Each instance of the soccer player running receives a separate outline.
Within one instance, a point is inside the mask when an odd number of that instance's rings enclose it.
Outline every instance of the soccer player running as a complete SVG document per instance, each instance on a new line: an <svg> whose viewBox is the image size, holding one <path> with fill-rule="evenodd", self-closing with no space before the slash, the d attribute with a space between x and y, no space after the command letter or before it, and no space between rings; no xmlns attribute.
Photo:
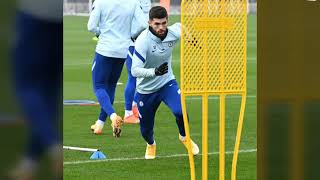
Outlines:
<svg viewBox="0 0 320 180"><path fill-rule="evenodd" d="M128 76L124 93L125 101L125 106L124 123L129 124L138 124L139 122L138 110L137 105L135 98L136 98L135 94L136 86L136 78L132 76L131 70L132 62L132 58L134 50L134 42L132 42L129 48L128 55L127 54L126 64ZM141 8L145 16L144 19L139 20L147 22L148 21L149 11L151 7L151 0L139 0Z"/></svg>
<svg viewBox="0 0 320 180"><path fill-rule="evenodd" d="M119 79L131 40L133 34L139 34L147 26L135 27L136 33L132 32L132 23L133 19L142 19L144 16L139 4L136 0L111 0L107 1L103 0L95 0L87 26L89 31L94 33L96 35L100 37L96 47L96 51L92 67L92 78L94 91L101 107L99 118L91 128L95 134L101 134L107 116L110 116L111 121L111 125L113 129L113 136L120 137L121 133L121 128L122 118L117 115L113 107L116 86Z"/></svg>
<svg viewBox="0 0 320 180"><path fill-rule="evenodd" d="M181 24L177 23L171 26L167 27L168 23L168 15L166 9L160 6L151 7L149 14L149 28L142 32L138 38L135 45L135 51L133 56L132 73L137 79L137 99L140 122L140 131L147 144L145 156L146 159L154 159L156 156L156 143L153 136L154 120L156 111L162 101L170 108L170 109L175 116L177 125L179 130L179 139L186 147L186 140L180 96L180 91L171 67L172 53L174 46L180 37ZM191 139L192 149L192 153L196 156L199 152L199 148Z"/></svg>

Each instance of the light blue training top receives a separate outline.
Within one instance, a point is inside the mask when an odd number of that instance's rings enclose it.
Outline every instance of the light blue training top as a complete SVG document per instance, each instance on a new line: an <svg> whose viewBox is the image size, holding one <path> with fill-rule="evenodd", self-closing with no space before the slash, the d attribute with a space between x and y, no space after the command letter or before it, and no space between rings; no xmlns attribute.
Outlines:
<svg viewBox="0 0 320 180"><path fill-rule="evenodd" d="M148 25L149 16L149 12L151 8L151 0L138 0L139 3L142 10L144 14L144 18L140 19L138 19L134 18L132 24L131 30L133 31L137 31L136 28L139 28L139 24L137 27L137 24L145 23L145 29ZM138 37L138 33L137 35L133 35L132 37L134 38ZM132 42L131 41L130 46L134 46L134 42ZM128 51L129 55L132 55L129 53ZM134 34L133 32L132 34Z"/></svg>
<svg viewBox="0 0 320 180"><path fill-rule="evenodd" d="M181 32L181 23L176 23L168 27L168 32L166 37L163 41L152 33L149 29L144 30L140 35L136 41L135 46L135 51L133 57L132 63L132 67L131 71L133 76L137 77L136 82L136 89L138 93L145 94L149 94L158 91L162 87L168 82L173 79L175 79L172 69L171 65L172 59L172 51L175 45L180 38ZM155 76L155 68L159 66L165 62L168 62L168 73L161 76Z"/></svg>
<svg viewBox="0 0 320 180"><path fill-rule="evenodd" d="M137 21L145 18L144 14L140 6L140 3L136 0L95 0L92 9L87 26L88 30L94 33L99 36L99 40L96 47L96 52L102 55L107 57L122 58L126 58L129 45L131 41L131 37L138 36L147 26L147 20L143 21Z"/></svg>

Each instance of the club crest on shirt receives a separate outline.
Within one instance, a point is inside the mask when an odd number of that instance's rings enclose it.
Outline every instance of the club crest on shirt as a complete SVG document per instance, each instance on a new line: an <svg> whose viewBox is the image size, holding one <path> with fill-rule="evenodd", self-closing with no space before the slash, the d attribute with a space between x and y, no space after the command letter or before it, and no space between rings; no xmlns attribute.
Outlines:
<svg viewBox="0 0 320 180"><path fill-rule="evenodd" d="M169 42L168 45L170 47L174 46L173 45L173 42Z"/></svg>

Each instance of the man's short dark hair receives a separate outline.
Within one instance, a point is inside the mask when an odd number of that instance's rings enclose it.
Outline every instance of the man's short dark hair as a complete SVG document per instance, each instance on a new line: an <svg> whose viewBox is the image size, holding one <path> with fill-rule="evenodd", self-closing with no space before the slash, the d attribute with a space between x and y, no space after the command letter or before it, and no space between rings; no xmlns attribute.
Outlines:
<svg viewBox="0 0 320 180"><path fill-rule="evenodd" d="M168 18L168 14L165 8L161 6L155 6L151 8L149 12L149 19L151 20L155 18L160 19L164 18Z"/></svg>

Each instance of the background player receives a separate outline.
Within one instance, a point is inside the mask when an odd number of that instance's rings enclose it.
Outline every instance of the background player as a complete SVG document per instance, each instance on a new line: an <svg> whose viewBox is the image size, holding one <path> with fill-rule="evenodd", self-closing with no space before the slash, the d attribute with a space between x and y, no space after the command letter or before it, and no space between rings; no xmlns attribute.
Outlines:
<svg viewBox="0 0 320 180"><path fill-rule="evenodd" d="M136 90L136 78L132 76L131 70L132 62L132 58L134 50L134 42L132 42L129 48L128 55L127 54L126 64L128 75L128 80L127 80L124 94L125 100L125 106L124 123L129 123L134 124L139 123L139 121L138 110L136 101L134 97ZM139 0L141 8L142 9L145 16L142 20L141 18L140 21L144 21L147 23L149 16L149 11L151 7L151 1L149 0Z"/></svg>
<svg viewBox="0 0 320 180"><path fill-rule="evenodd" d="M113 135L120 138L121 132L120 126L122 122L122 118L117 115L112 105L114 101L115 91L118 80L119 79L131 40L133 32L132 31L132 19L142 19L144 16L139 4L136 0L112 0L108 1L102 0L96 0L93 5L92 11L88 23L88 30L98 36L100 37L96 47L96 51L92 67L92 80L95 94L100 104L101 108L99 118L91 128L95 134L101 134L107 116L109 116L112 122L111 125L113 129ZM138 35L145 27L141 26L136 28Z"/></svg>

